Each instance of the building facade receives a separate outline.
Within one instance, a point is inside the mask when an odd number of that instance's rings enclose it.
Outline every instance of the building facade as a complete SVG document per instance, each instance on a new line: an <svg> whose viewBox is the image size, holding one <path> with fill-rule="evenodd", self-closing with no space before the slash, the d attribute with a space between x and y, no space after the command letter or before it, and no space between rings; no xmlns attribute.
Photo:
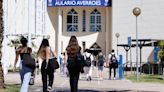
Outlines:
<svg viewBox="0 0 164 92"><path fill-rule="evenodd" d="M109 52L110 49L111 51L111 16L111 7L89 7L91 6L83 7L82 6L76 7L78 6L71 7L65 6L67 7L62 7L58 6L60 7L48 7L48 13L50 17L52 23L55 30L56 35L56 42L57 42L56 46L59 52L57 53L64 52L69 41L70 36L73 35L77 36L79 43L79 44L82 48L84 51L87 47L89 50L91 46L95 44L94 43L99 46L104 53L105 54Z"/></svg>
<svg viewBox="0 0 164 92"><path fill-rule="evenodd" d="M133 14L133 12L132 12L135 7L139 7L141 10L141 14L137 17L137 21L138 25L137 24L138 34L138 39L163 39L163 37L157 35L161 35L162 30L163 28L162 24L164 20L162 17L164 14L160 11L164 8L162 5L164 1L160 0L157 2L154 0L148 0L150 1L142 0L132 1L126 0L108 0L109 4L109 6L101 6L97 5L93 6L77 5L76 6L77 2L71 4L67 2L63 2L68 0L65 0L52 0L48 0L47 5L48 5L47 9L50 20L53 25L54 30L56 34L56 43L59 53L60 51L64 51L67 44L70 36L72 35L76 35L79 41L80 46L84 49L86 48L90 48L94 43L97 43L101 48L103 52L106 56L111 52L111 49L115 49L115 51L119 53L117 54L122 54L124 62L129 61L130 57L131 57L133 62L137 61L136 60L136 48L131 48L132 56L130 56L130 51L128 51L128 59L126 59L126 52L124 48L125 47L117 47L117 44L128 44L128 37L131 37L132 39L136 39L136 18ZM152 63L154 60L154 48L153 46L151 47L143 47L142 52L142 58L143 62L151 61ZM101 25L101 30L92 30L92 25L96 26ZM91 1L89 0L71 0L74 1ZM105 2L104 0L90 0L92 1L96 1ZM99 21L98 24L93 24L93 21ZM116 34L117 33L121 34L120 35L117 39ZM92 20L93 16L95 16L95 20ZM136 44L136 42L132 42L132 44ZM71 21L67 18L70 18L71 15ZM95 15L92 14L96 11ZM70 14L71 12L76 14ZM69 23L72 23L72 25L69 25ZM73 27L69 29L69 26Z"/></svg>

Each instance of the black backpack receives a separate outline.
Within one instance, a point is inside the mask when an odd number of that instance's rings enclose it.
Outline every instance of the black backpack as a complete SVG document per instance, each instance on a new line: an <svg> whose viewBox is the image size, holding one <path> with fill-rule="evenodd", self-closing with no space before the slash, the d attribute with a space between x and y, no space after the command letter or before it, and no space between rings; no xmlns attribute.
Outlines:
<svg viewBox="0 0 164 92"><path fill-rule="evenodd" d="M110 62L113 63L117 63L118 62L116 57L115 54L111 54Z"/></svg>
<svg viewBox="0 0 164 92"><path fill-rule="evenodd" d="M88 58L85 54L86 58L85 63L85 66L91 66L91 59L90 58L91 54Z"/></svg>
<svg viewBox="0 0 164 92"><path fill-rule="evenodd" d="M80 69L77 71L81 71L79 72L84 73L83 67L85 66L84 57L79 51L76 55L76 59L77 69Z"/></svg>
<svg viewBox="0 0 164 92"><path fill-rule="evenodd" d="M104 64L104 59L103 55L99 55L101 56L98 56L98 66L103 66Z"/></svg>
<svg viewBox="0 0 164 92"><path fill-rule="evenodd" d="M77 63L81 65L82 66L84 66L84 57L81 53L77 53L76 58Z"/></svg>

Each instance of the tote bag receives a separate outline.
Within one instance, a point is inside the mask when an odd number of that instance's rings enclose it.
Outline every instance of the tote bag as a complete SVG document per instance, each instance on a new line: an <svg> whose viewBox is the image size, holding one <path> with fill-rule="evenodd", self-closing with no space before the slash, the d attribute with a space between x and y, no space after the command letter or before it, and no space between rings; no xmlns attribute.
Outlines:
<svg viewBox="0 0 164 92"><path fill-rule="evenodd" d="M26 52L28 52L28 47L26 51L23 55L23 63L25 66L34 70L36 68L35 59L31 57L33 56L29 55L31 54Z"/></svg>
<svg viewBox="0 0 164 92"><path fill-rule="evenodd" d="M59 67L59 63L57 62L57 58L55 57L53 52L52 51L50 47L50 50L51 54L50 55L54 58L49 59L51 60L48 60L52 62L51 67L55 68L53 69L58 69Z"/></svg>

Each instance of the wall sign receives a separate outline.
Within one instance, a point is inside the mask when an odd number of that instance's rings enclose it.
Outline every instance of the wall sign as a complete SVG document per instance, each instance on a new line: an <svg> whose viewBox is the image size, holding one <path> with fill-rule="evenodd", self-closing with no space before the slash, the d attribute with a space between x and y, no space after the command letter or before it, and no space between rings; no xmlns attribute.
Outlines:
<svg viewBox="0 0 164 92"><path fill-rule="evenodd" d="M107 7L108 6L112 6L112 0L47 0L47 5L48 7L57 6L103 6Z"/></svg>

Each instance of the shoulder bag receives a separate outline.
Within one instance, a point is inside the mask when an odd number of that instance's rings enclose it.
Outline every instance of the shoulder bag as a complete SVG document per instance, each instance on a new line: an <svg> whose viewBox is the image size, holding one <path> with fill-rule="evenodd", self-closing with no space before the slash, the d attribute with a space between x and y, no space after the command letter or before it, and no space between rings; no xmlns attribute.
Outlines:
<svg viewBox="0 0 164 92"><path fill-rule="evenodd" d="M33 56L30 55L30 53L28 53L28 47L26 51L23 55L23 64L27 67L32 69L33 70L36 68L35 59L31 57Z"/></svg>
<svg viewBox="0 0 164 92"><path fill-rule="evenodd" d="M59 64L56 57L55 57L53 52L50 47L50 53L53 58L50 59L50 62L52 59L53 63L52 61L53 64L51 64L51 67L55 68L53 69L58 69L59 68Z"/></svg>

